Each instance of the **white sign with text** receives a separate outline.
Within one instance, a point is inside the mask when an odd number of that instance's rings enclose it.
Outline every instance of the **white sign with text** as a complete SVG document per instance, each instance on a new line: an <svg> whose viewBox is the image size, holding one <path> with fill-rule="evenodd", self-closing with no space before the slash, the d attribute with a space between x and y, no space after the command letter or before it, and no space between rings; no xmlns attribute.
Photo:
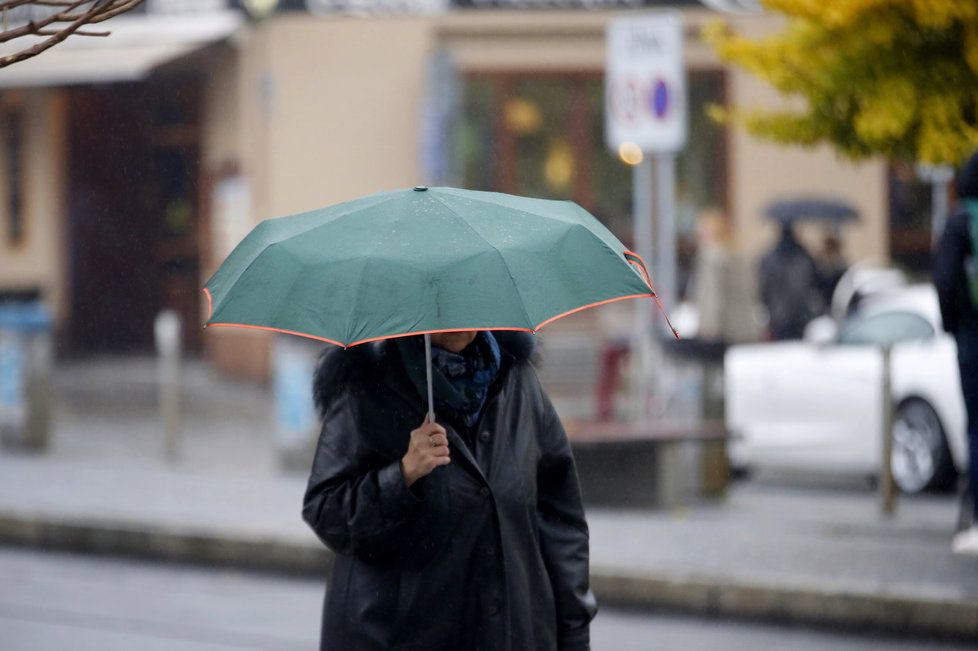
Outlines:
<svg viewBox="0 0 978 651"><path fill-rule="evenodd" d="M616 153L623 143L633 143L648 153L664 154L677 152L685 146L687 135L687 109L685 72L682 53L683 31L681 15L675 10L621 17L610 21L606 33L605 116L607 145Z"/></svg>

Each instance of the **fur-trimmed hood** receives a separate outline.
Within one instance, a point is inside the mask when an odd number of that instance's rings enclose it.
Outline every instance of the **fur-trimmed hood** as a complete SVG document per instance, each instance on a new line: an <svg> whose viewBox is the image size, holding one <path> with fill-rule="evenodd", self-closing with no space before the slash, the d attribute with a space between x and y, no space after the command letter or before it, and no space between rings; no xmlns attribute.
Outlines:
<svg viewBox="0 0 978 651"><path fill-rule="evenodd" d="M328 349L322 354L313 379L313 395L317 409L322 418L332 398L338 395L343 386L354 376L369 377L385 364L400 363L396 356L389 355L393 349L392 340L388 339L359 345L346 349L336 347ZM492 331L503 353L509 355L514 363L539 365L540 355L535 336L531 333L520 331Z"/></svg>

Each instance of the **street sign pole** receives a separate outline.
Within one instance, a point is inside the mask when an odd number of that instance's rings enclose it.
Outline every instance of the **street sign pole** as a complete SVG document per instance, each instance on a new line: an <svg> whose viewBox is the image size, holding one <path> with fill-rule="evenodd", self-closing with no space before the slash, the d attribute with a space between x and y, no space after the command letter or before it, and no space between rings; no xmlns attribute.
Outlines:
<svg viewBox="0 0 978 651"><path fill-rule="evenodd" d="M685 146L687 130L685 72L682 56L683 29L681 16L675 9L616 17L609 22L606 34L607 58L605 80L605 121L607 146L633 168L633 247L652 266L653 284L667 306L676 298L676 235L674 201L675 171L675 154ZM650 416L653 359L658 357L651 302L640 302L636 305L631 360L632 417L641 422Z"/></svg>
<svg viewBox="0 0 978 651"><path fill-rule="evenodd" d="M655 157L656 175L656 189L657 201L656 218L657 228L656 239L657 247L653 265L657 273L656 282L656 290L665 304L673 305L677 296L676 233L675 210L675 157L672 153Z"/></svg>
<svg viewBox="0 0 978 651"><path fill-rule="evenodd" d="M881 347L882 367L882 380L881 385L882 413L881 424L882 442L881 449L882 453L879 486L881 511L884 516L891 517L896 513L896 488L893 477L892 462L894 410L892 392L892 345L885 345Z"/></svg>
<svg viewBox="0 0 978 651"><path fill-rule="evenodd" d="M653 312L651 303L643 300L634 302L634 322L630 348L633 352L630 368L631 414L633 420L640 421L646 417L651 393L651 363L653 342L652 337ZM633 187L633 245L644 260L650 260L653 249L653 166L650 158L646 158L632 167Z"/></svg>

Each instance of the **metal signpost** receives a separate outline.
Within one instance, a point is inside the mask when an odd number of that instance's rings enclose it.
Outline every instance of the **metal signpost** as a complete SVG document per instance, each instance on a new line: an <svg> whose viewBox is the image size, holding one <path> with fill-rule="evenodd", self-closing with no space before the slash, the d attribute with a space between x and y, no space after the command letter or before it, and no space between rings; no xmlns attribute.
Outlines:
<svg viewBox="0 0 978 651"><path fill-rule="evenodd" d="M633 248L651 263L656 290L668 305L676 297L676 237L674 204L675 156L685 145L687 133L687 108L685 71L682 54L683 31L681 15L677 11L669 10L620 17L609 21L606 34L605 109L606 141L610 149L633 167ZM647 416L652 361L655 343L652 337L652 310L650 302L636 302L635 325L633 337L632 396L633 416L640 421ZM657 234L653 233L653 204ZM653 257L653 240L658 244Z"/></svg>
<svg viewBox="0 0 978 651"><path fill-rule="evenodd" d="M882 449L881 470L879 480L880 501L881 511L883 515L892 517L895 513L897 492L893 477L892 466L894 411L892 392L892 344L886 344L881 347L882 371L881 393L882 409L881 429L882 433Z"/></svg>

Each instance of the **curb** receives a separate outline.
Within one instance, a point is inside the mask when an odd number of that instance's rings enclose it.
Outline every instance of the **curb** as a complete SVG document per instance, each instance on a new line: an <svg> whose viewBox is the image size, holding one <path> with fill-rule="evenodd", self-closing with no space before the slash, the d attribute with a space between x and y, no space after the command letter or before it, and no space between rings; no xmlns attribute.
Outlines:
<svg viewBox="0 0 978 651"><path fill-rule="evenodd" d="M72 520L68 519L38 518L0 514L0 544L39 549L213 566L229 567L307 576L326 576L331 569L333 554L324 547L310 544L294 543L265 537L229 536L202 529L162 527L101 519Z"/></svg>
<svg viewBox="0 0 978 651"><path fill-rule="evenodd" d="M714 577L674 574L668 572L623 574L621 570L609 570L592 566L591 587L602 602L629 608L666 610L715 617L769 621L864 631L868 629L910 635L935 635L954 638L978 638L978 602L965 599L939 599L903 594L891 594L828 589L819 587L766 584L723 577Z"/></svg>
<svg viewBox="0 0 978 651"><path fill-rule="evenodd" d="M643 610L658 609L705 616L772 621L814 626L861 630L871 629L904 634L978 638L978 600L929 598L903 594L886 594L751 582L727 577L710 577L666 572L642 573L592 566L591 586L599 600L605 604ZM240 568L308 576L328 576L334 556L326 549L314 543L290 542L263 537L227 536L210 530L153 527L109 520L80 520L41 518L8 514L0 516L0 544L5 545L192 564Z"/></svg>

